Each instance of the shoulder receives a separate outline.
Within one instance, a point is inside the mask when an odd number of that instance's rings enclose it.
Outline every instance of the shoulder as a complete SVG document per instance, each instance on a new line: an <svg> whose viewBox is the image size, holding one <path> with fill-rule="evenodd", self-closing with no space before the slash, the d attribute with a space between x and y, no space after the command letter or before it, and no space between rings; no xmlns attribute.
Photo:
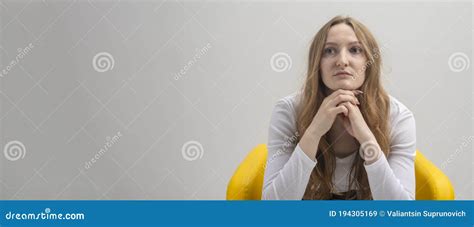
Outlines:
<svg viewBox="0 0 474 227"><path fill-rule="evenodd" d="M402 144L411 145L415 146L416 136L416 127L415 118L412 112L402 103L394 97L390 96L390 136L392 145L400 146Z"/></svg>
<svg viewBox="0 0 474 227"><path fill-rule="evenodd" d="M393 96L389 95L390 105L390 121L393 125L400 121L405 119L410 118L414 119L414 116L411 110L407 107L401 102Z"/></svg>
<svg viewBox="0 0 474 227"><path fill-rule="evenodd" d="M270 136L274 135L283 136L288 136L294 133L297 129L296 121L297 117L297 110L299 102L299 93L294 93L279 99L276 103L273 109L272 115L270 121Z"/></svg>
<svg viewBox="0 0 474 227"><path fill-rule="evenodd" d="M279 99L276 103L274 108L274 112L277 111L282 111L286 112L286 115L296 116L296 112L298 108L300 101L300 93L298 92L296 92Z"/></svg>

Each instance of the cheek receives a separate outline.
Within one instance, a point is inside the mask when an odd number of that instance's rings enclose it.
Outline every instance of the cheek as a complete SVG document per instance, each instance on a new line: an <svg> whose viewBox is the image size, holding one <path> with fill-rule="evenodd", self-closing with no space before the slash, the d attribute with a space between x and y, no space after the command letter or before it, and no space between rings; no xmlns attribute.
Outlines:
<svg viewBox="0 0 474 227"><path fill-rule="evenodd" d="M366 67L368 66L367 63L368 63L365 59L365 58L361 59L357 59L353 62L355 62L354 67L356 68L354 69L361 72L365 72Z"/></svg>
<svg viewBox="0 0 474 227"><path fill-rule="evenodd" d="M359 60L357 61L356 61L353 67L355 68L353 68L355 72L358 77L365 77L365 72L366 74L367 68L368 66L366 61L364 60Z"/></svg>
<svg viewBox="0 0 474 227"><path fill-rule="evenodd" d="M358 87L362 85L365 81L366 75L366 69L365 71L362 67L360 73L359 72L355 78L354 83L354 85Z"/></svg>
<svg viewBox="0 0 474 227"><path fill-rule="evenodd" d="M320 63L320 71L322 80L326 86L327 86L330 81L331 71L330 62L328 60L324 60L322 59Z"/></svg>
<svg viewBox="0 0 474 227"><path fill-rule="evenodd" d="M329 75L331 72L331 64L330 60L326 59L321 59L320 66L321 72L323 77L329 77Z"/></svg>

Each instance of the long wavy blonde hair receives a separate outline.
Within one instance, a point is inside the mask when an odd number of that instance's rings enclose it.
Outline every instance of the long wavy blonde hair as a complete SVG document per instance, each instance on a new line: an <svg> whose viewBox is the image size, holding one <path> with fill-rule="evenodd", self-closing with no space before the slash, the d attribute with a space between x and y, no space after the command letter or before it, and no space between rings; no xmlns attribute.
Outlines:
<svg viewBox="0 0 474 227"><path fill-rule="evenodd" d="M358 96L360 103L359 107L364 118L386 157L388 156L390 146L388 121L389 117L389 98L382 86L380 79L382 61L379 47L374 37L364 25L351 17L336 16L324 25L315 36L310 47L307 76L302 89L299 108L297 112L297 129L299 135L303 135L315 116L326 96L324 91L325 87L321 77L320 64L321 58L328 33L332 26L342 23L349 25L354 31L361 44L367 59L365 74L365 80L360 89L364 92L362 96ZM303 199L330 199L334 190L334 186L332 179L336 166L335 159L335 154L332 148L329 136L326 133L320 140L316 158L318 163L312 172ZM346 196L346 199L359 199L370 200L372 197L366 171L363 165L365 161L357 154L350 171L350 177L349 188L357 188L356 192L350 198Z"/></svg>

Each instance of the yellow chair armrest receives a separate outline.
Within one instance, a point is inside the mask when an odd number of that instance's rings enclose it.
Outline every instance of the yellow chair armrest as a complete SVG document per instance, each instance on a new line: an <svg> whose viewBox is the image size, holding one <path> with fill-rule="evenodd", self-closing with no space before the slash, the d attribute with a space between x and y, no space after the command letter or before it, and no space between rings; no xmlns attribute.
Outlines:
<svg viewBox="0 0 474 227"><path fill-rule="evenodd" d="M266 165L267 155L267 148L265 144L260 144L249 153L239 166L232 177L228 185L226 199L229 200L259 200L261 199L263 183L264 179L264 173Z"/></svg>
<svg viewBox="0 0 474 227"><path fill-rule="evenodd" d="M416 190L416 200L453 200L455 196L453 187L448 177L439 169L424 156L421 152L417 151L415 161Z"/></svg>
<svg viewBox="0 0 474 227"><path fill-rule="evenodd" d="M226 198L228 200L260 200L262 195L262 191L267 158L268 154L266 144L260 144L249 153L236 170L228 184ZM422 153L417 150L416 152L415 165L416 189L416 200L453 200L455 196L453 187L448 177L439 169L425 157Z"/></svg>

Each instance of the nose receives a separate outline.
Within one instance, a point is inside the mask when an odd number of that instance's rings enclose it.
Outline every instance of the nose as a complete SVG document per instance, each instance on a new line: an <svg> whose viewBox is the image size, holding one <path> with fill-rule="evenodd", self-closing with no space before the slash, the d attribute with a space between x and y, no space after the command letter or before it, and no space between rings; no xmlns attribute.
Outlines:
<svg viewBox="0 0 474 227"><path fill-rule="evenodd" d="M344 50L342 50L339 54L337 59L336 64L339 67L347 67L348 65L348 59L347 52Z"/></svg>

